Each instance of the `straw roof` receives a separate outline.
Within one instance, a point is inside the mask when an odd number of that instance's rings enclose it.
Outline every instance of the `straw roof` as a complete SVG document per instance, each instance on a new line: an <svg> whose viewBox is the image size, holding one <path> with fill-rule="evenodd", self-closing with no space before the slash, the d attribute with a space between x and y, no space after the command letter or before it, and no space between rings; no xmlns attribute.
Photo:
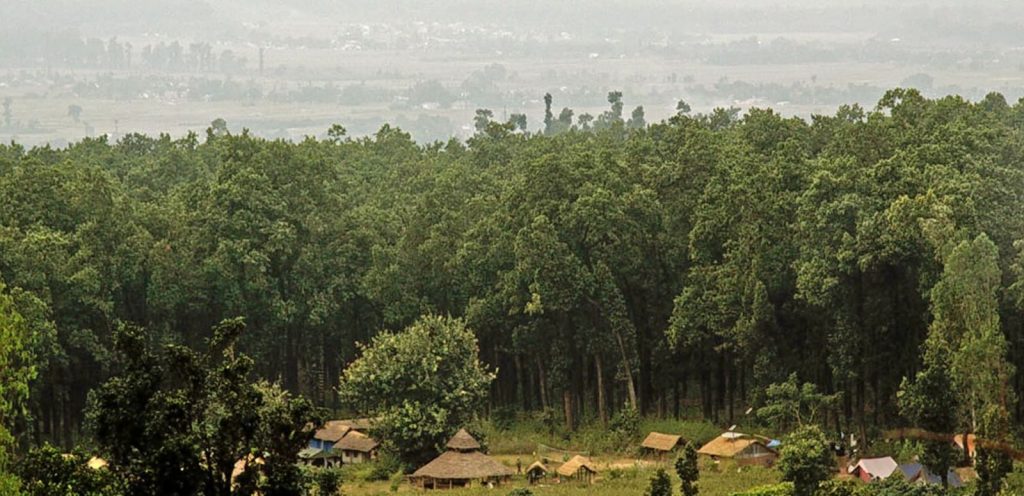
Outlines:
<svg viewBox="0 0 1024 496"><path fill-rule="evenodd" d="M557 469L558 474L565 477L571 477L576 475L581 470L586 470L593 473L597 472L596 468L589 459L580 455L576 455Z"/></svg>
<svg viewBox="0 0 1024 496"><path fill-rule="evenodd" d="M463 451L468 451L479 450L481 446L478 441L463 428L458 431L448 442L446 446L449 449Z"/></svg>
<svg viewBox="0 0 1024 496"><path fill-rule="evenodd" d="M363 431L369 430L373 425L375 419L371 418L357 418L353 419L338 420L337 422L348 427L352 430Z"/></svg>
<svg viewBox="0 0 1024 496"><path fill-rule="evenodd" d="M536 471L542 471L545 475L548 471L547 467L540 461L536 461L528 467L526 471L528 473Z"/></svg>
<svg viewBox="0 0 1024 496"><path fill-rule="evenodd" d="M333 446L335 450L354 451L369 453L380 445L378 442L368 436L357 431L351 431Z"/></svg>
<svg viewBox="0 0 1024 496"><path fill-rule="evenodd" d="M330 442L336 442L343 438L352 428L348 421L342 420L332 420L326 422L323 428L317 430L314 435L314 438L320 440Z"/></svg>
<svg viewBox="0 0 1024 496"><path fill-rule="evenodd" d="M436 479L480 479L509 476L513 475L513 470L490 457L478 451L465 452L455 451L447 451L413 473L413 477L426 477Z"/></svg>
<svg viewBox="0 0 1024 496"><path fill-rule="evenodd" d="M698 450L699 454L724 458L731 458L741 453L749 447L753 445L760 445L769 451L775 451L767 448L766 444L758 439L735 433L727 436L726 433L713 439Z"/></svg>
<svg viewBox="0 0 1024 496"><path fill-rule="evenodd" d="M93 456L87 461L87 465L90 469L97 470L109 467L109 463L105 460L99 457Z"/></svg>
<svg viewBox="0 0 1024 496"><path fill-rule="evenodd" d="M682 441L681 436L655 432L651 432L644 440L641 445L644 448L661 451L670 451L676 448Z"/></svg>

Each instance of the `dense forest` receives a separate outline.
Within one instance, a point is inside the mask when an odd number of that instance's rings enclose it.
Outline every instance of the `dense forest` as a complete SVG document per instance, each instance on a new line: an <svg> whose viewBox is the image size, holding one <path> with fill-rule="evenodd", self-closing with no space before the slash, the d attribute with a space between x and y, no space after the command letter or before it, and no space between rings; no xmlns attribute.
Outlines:
<svg viewBox="0 0 1024 496"><path fill-rule="evenodd" d="M371 137L352 139L337 125L322 139L265 141L217 120L203 136L124 136L121 140L86 139L62 149L0 145L0 275L15 308L33 331L28 350L38 369L17 434L23 443L73 446L80 440L88 393L109 377L114 330L128 323L140 327L149 343L202 347L220 321L242 316L248 328L239 345L254 361L254 373L339 414L352 412L336 391L344 368L380 330L404 328L426 314L461 316L479 340L481 360L497 374L489 396L490 410L553 411L569 429L631 405L647 416L698 415L727 426L762 402L766 385L785 381L792 373L841 399L828 413L829 426L849 432L906 424L896 399L903 380L921 372L928 328L953 329L977 314L993 325L1012 365L1024 367L1024 259L1024 103L1010 105L997 93L974 103L955 96L928 100L914 90L895 89L870 110L851 105L804 121L761 109L691 114L686 104L666 122L644 123L642 107L624 116L621 94L610 94L608 111L576 120L571 109L545 115L543 131L529 132L524 115L499 123L490 111L477 111L476 134L468 140L419 144L399 129L385 126ZM1023 412L1008 399L1024 393L1019 374L1001 398L1017 421ZM967 276L980 274L991 284L973 293Z"/></svg>

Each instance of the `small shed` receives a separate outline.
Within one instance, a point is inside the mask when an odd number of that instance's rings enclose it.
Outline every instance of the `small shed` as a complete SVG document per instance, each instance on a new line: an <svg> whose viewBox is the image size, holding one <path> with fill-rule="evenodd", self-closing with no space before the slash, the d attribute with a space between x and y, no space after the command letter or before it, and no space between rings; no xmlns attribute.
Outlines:
<svg viewBox="0 0 1024 496"><path fill-rule="evenodd" d="M597 472L596 468L589 458L580 455L576 455L558 468L557 471L560 479L573 480L588 483L592 481Z"/></svg>
<svg viewBox="0 0 1024 496"><path fill-rule="evenodd" d="M446 489L469 486L475 483L486 486L498 485L510 481L513 474L513 470L480 451L480 445L465 429L461 429L447 444L447 451L419 469L410 476L410 481L418 487L425 489Z"/></svg>
<svg viewBox="0 0 1024 496"><path fill-rule="evenodd" d="M680 436L655 432L651 432L643 441L640 446L645 454L653 455L658 458L663 458L685 444L686 441Z"/></svg>
<svg viewBox="0 0 1024 496"><path fill-rule="evenodd" d="M733 460L740 466L757 465L769 467L773 465L778 457L777 452L760 439L740 433L726 432L710 441L698 450L698 454L708 457L717 462L723 460Z"/></svg>
<svg viewBox="0 0 1024 496"><path fill-rule="evenodd" d="M891 457L877 457L875 458L863 458L855 465L850 469L849 473L865 482L871 482L881 480L887 478L897 472L899 467L895 460Z"/></svg>
<svg viewBox="0 0 1024 496"><path fill-rule="evenodd" d="M526 471L526 476L530 484L536 484L545 478L548 473L547 467L540 461L536 461L528 467Z"/></svg>
<svg viewBox="0 0 1024 496"><path fill-rule="evenodd" d="M355 464L368 462L376 458L379 445L377 441L367 435L357 431L351 431L334 445L333 451L340 452L342 463L347 464Z"/></svg>

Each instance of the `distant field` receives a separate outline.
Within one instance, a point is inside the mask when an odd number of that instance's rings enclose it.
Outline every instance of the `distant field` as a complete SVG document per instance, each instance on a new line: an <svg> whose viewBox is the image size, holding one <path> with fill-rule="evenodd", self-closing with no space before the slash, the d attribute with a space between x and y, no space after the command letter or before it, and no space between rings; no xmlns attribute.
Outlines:
<svg viewBox="0 0 1024 496"><path fill-rule="evenodd" d="M825 89L846 88L848 84L893 88L909 75L927 71L935 80L931 94L962 93L975 99L990 90L1004 91L1012 102L1024 86L1024 73L1017 67L990 66L983 70L939 72L920 67L873 63L711 65L678 56L609 56L601 54L562 54L541 60L495 54L484 56L440 52L352 51L317 49L268 49L265 75L249 74L231 76L232 80L258 83L265 88L328 84L340 87L361 83L394 91L404 91L421 81L437 80L456 93L468 75L493 63L503 64L509 75L499 86L500 91L522 95L520 99L497 106L458 101L452 108L424 108L383 101L359 105L224 101L211 102L151 97L123 101L85 98L43 86L5 84L25 69L0 69L0 100L11 96L13 118L24 125L18 129L0 129L0 141L16 140L29 145L75 141L87 136L120 135L129 132L180 136L190 131L202 132L214 118L225 118L233 131L246 127L263 136L295 139L323 133L333 122L345 125L353 135L370 134L386 121L409 130L419 140L472 135L472 119L476 107L490 107L498 120L515 112L527 113L531 130L542 125L544 92L553 93L555 115L564 106L572 107L576 116L588 112L595 115L607 109L603 96L610 90L623 90L626 117L635 105L644 105L648 123L672 116L676 99L686 99L698 113L717 107L772 107L784 114L801 116L834 112L838 102L796 103L779 98L755 97L734 98L725 93L707 95L721 81L761 84L800 85ZM62 71L58 73L88 80L108 71ZM83 108L79 123L67 115L70 104ZM239 46L234 48L252 62L256 56L251 47ZM873 93L856 102L871 107L880 95ZM143 70L117 74L147 75ZM220 78L219 74L203 74L209 78ZM438 131L439 124L448 132Z"/></svg>

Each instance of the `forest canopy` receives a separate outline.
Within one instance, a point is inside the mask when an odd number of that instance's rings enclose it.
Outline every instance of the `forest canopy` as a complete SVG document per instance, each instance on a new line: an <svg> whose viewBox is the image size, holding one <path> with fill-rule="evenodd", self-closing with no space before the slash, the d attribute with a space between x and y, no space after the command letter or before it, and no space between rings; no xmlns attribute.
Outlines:
<svg viewBox="0 0 1024 496"><path fill-rule="evenodd" d="M838 431L902 425L921 403L896 398L905 377L919 377L921 391L940 380L953 385L962 419L979 420L994 408L1019 421L1021 382L1024 288L1024 103L1010 105L997 93L975 103L956 96L928 100L914 90L895 89L870 110L851 105L810 119L786 118L769 109L690 114L686 105L668 121L646 124L642 108L624 109L620 94L609 94L610 109L597 116L548 109L543 132L527 132L523 114L503 123L481 110L472 139L421 144L388 125L369 138L348 138L339 125L324 140L273 141L231 131L222 120L204 136L128 135L115 142L88 138L62 149L0 144L0 270L7 329L31 328L31 337L0 356L34 357L29 393L13 432L22 443L73 446L82 436L87 395L110 378L116 329L137 325L150 345L202 348L219 322L242 316L247 328L237 347L252 359L253 376L280 381L286 390L339 413L355 409L336 393L344 369L381 330L407 328L425 315L450 315L475 334L484 368L498 371L487 397L490 409L553 410L569 429L591 419L607 420L622 407L665 417L694 404L705 418L728 425L750 406L763 406L767 385L799 381L830 402L815 413ZM930 363L950 363L952 377L921 375ZM928 339L950 356L930 362L922 352ZM978 363L995 364L995 374L970 374Z"/></svg>

